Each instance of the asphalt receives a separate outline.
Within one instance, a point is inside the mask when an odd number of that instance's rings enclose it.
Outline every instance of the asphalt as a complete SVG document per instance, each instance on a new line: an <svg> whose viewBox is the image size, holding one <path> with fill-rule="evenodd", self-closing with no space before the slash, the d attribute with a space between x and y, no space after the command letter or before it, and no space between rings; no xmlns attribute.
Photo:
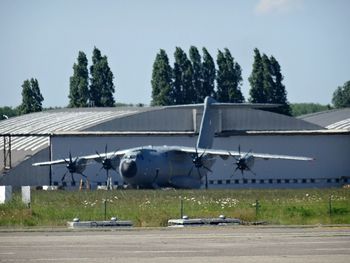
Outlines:
<svg viewBox="0 0 350 263"><path fill-rule="evenodd" d="M350 226L340 227L250 227L245 226L233 227L204 227L145 229L139 228L120 230L90 231L59 230L19 231L0 231L0 262L116 262L165 262L169 263L176 262L273 262L315 262L319 263L328 262L350 262Z"/></svg>

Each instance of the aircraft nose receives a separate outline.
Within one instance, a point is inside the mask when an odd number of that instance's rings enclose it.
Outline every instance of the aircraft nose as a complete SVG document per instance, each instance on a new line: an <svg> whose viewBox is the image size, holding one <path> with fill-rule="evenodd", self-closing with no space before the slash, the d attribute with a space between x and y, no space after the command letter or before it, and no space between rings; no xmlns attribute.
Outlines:
<svg viewBox="0 0 350 263"><path fill-rule="evenodd" d="M131 160L127 161L124 161L121 166L121 172L123 177L131 178L135 176L137 172L137 166L135 161Z"/></svg>

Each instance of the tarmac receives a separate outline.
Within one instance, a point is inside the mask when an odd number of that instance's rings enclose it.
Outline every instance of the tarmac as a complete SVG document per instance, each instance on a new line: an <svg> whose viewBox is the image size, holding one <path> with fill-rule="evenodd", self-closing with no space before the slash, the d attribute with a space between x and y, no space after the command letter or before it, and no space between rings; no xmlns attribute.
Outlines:
<svg viewBox="0 0 350 263"><path fill-rule="evenodd" d="M259 262L283 263L298 262L332 263L345 262L350 262L350 226L334 227L282 227L246 226L202 227L168 228L149 228L116 229L88 231L62 229L16 230L0 230L0 262L89 262L93 263L102 262L149 262L156 263L165 262L169 263L176 262L238 262L242 263Z"/></svg>

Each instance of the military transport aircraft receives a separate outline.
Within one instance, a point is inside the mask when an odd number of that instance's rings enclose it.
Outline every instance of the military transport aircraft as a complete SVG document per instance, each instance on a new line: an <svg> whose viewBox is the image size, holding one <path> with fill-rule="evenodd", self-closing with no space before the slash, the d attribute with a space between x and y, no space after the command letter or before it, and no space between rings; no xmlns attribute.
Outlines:
<svg viewBox="0 0 350 263"><path fill-rule="evenodd" d="M41 166L65 164L74 182L73 173L86 177L83 173L87 165L92 161L99 162L106 171L108 176L108 170L118 170L124 181L126 183L133 187L148 188L173 187L178 188L200 188L201 186L208 187L207 173L212 172L211 168L217 156L223 159L233 158L236 167L233 173L240 169L242 175L244 171L249 171L253 173L251 169L256 158L269 159L281 159L307 161L313 160L312 158L297 156L277 155L248 152L241 152L239 147L238 151L234 151L223 149L211 149L215 131L215 123L216 119L214 113L215 106L234 105L230 104L217 103L212 97L206 97L203 105L204 107L198 140L195 147L175 146L146 146L107 152L107 145L104 153L97 153L93 155L73 157L69 153L69 158L39 163L34 163L33 166ZM66 174L63 174L62 181L65 179Z"/></svg>

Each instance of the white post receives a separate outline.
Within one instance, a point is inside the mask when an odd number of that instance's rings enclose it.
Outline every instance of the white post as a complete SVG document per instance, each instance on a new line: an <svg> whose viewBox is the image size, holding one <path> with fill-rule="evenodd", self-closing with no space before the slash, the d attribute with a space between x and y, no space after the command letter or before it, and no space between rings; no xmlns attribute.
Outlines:
<svg viewBox="0 0 350 263"><path fill-rule="evenodd" d="M0 186L0 204L3 204L11 200L12 194L12 186Z"/></svg>
<svg viewBox="0 0 350 263"><path fill-rule="evenodd" d="M22 191L22 201L25 205L30 206L31 200L31 191L30 186L23 186L21 187Z"/></svg>

